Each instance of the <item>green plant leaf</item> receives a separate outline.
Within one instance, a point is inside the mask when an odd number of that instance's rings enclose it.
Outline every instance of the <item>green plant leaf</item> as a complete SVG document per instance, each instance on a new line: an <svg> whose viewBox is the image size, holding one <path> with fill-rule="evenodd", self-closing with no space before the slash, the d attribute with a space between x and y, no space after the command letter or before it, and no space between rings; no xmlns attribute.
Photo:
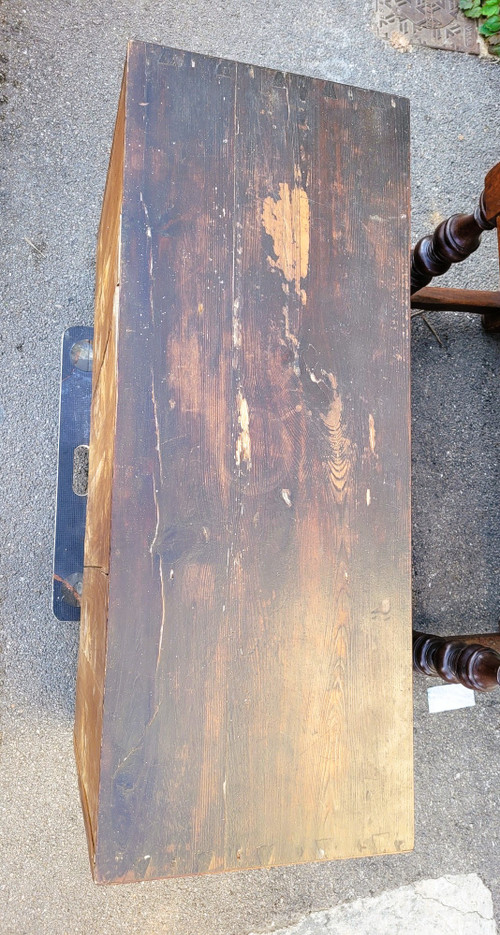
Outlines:
<svg viewBox="0 0 500 935"><path fill-rule="evenodd" d="M485 20L485 21L479 28L479 33L484 36L489 36L494 34L500 31L500 15L494 15Z"/></svg>
<svg viewBox="0 0 500 935"><path fill-rule="evenodd" d="M469 9L463 11L465 16L472 18L479 18L481 15L481 5L476 5Z"/></svg>
<svg viewBox="0 0 500 935"><path fill-rule="evenodd" d="M500 10L500 0L486 0L481 7L481 15L488 17L491 17L499 14Z"/></svg>
<svg viewBox="0 0 500 935"><path fill-rule="evenodd" d="M459 6L461 10L468 10L472 8L473 6L477 5L477 0L459 0Z"/></svg>

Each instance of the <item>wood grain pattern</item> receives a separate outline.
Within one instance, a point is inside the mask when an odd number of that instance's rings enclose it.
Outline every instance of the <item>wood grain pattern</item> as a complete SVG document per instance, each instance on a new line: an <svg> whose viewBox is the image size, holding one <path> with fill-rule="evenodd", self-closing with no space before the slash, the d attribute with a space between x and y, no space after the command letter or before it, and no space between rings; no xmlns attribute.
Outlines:
<svg viewBox="0 0 500 935"><path fill-rule="evenodd" d="M91 418L89 459L88 499L85 538L84 571L76 697L74 744L91 858L94 856L98 817L103 702L105 683L111 507L116 407L116 356L119 285L121 211L123 192L123 168L125 129L125 76L122 84L102 211L97 248Z"/></svg>
<svg viewBox="0 0 500 935"><path fill-rule="evenodd" d="M473 643L477 643L491 648L500 653L500 632L490 632L488 633L459 635L455 638L467 644Z"/></svg>
<svg viewBox="0 0 500 935"><path fill-rule="evenodd" d="M457 311L470 313L500 315L500 291L470 290L442 287L426 287L413 294L411 298L411 308L432 311Z"/></svg>
<svg viewBox="0 0 500 935"><path fill-rule="evenodd" d="M125 76L122 85L98 236L93 353L93 375L89 461L88 496L85 548L85 566L99 568L107 574L109 568L111 503L116 405L117 326L119 306L120 272L121 215L123 186L125 123Z"/></svg>
<svg viewBox="0 0 500 935"><path fill-rule="evenodd" d="M412 844L411 642L409 537L408 174L408 117L406 101L298 76L133 42L127 59L119 311L116 365L117 399L113 460L106 661L97 827L92 853L95 878L102 883L408 850Z"/></svg>
<svg viewBox="0 0 500 935"><path fill-rule="evenodd" d="M484 189L484 209L486 217L491 221L495 220L500 214L500 163L497 163L487 174L485 178Z"/></svg>

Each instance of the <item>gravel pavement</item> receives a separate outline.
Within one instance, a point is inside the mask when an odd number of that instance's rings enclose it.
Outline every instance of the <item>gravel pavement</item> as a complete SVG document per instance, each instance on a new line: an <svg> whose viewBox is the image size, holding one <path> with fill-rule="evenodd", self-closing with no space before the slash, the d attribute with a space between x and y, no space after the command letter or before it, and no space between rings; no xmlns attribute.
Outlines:
<svg viewBox="0 0 500 935"><path fill-rule="evenodd" d="M241 935L290 925L306 914L430 877L476 873L492 891L496 915L500 919L500 844L499 791L500 693L478 698L475 707L429 716L424 681L415 679L416 848L412 854L109 888L94 886L90 874L71 747L78 628L53 619L50 604L56 469L60 338L66 326L92 323L95 241L127 38L139 38L409 96L412 116L413 227L415 240L450 212L473 209L487 169L500 158L498 110L500 65L482 59L425 49L401 53L373 35L371 4L309 0L227 2L144 0L30 0L4 0L0 7L0 104L2 247L0 426L0 607L3 746L0 755L0 935ZM413 323L414 625L443 632L495 629L499 618L500 523L495 491L499 489L500 340L484 335L476 317L453 314L432 316L442 347L420 319ZM446 278L449 283L497 289L498 269L493 234L474 258Z"/></svg>

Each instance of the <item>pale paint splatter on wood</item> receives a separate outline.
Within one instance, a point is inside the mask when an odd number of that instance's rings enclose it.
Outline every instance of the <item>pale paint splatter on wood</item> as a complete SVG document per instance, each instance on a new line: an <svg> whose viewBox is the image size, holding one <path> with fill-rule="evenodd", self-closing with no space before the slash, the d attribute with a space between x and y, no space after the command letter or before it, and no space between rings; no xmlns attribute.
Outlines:
<svg viewBox="0 0 500 935"><path fill-rule="evenodd" d="M370 449L372 453L375 453L376 435L374 419L372 414L370 412L369 417L369 439Z"/></svg>
<svg viewBox="0 0 500 935"><path fill-rule="evenodd" d="M243 396L240 390L238 391L237 398L238 422L240 430L236 444L236 465L240 466L242 462L246 462L247 466L251 467L251 443L249 431L249 412L247 400Z"/></svg>
<svg viewBox="0 0 500 935"><path fill-rule="evenodd" d="M306 278L308 272L309 254L310 212L307 193L300 187L291 188L287 183L280 183L278 200L271 195L263 201L262 222L266 231L273 239L273 249L277 259L268 258L270 264L281 271L287 281L293 283L297 294L305 305L306 297L305 289L301 288L301 280Z"/></svg>

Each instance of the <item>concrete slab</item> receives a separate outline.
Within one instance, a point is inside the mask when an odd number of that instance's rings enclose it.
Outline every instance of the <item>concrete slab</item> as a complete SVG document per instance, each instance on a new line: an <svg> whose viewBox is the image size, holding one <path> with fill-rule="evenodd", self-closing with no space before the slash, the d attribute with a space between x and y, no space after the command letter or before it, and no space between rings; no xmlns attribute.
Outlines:
<svg viewBox="0 0 500 935"><path fill-rule="evenodd" d="M476 874L467 874L426 880L391 891L387 891L374 898L360 899L328 911L313 913L291 927L273 931L272 935L395 935L453 935L496 935L497 929L494 919L491 893Z"/></svg>

